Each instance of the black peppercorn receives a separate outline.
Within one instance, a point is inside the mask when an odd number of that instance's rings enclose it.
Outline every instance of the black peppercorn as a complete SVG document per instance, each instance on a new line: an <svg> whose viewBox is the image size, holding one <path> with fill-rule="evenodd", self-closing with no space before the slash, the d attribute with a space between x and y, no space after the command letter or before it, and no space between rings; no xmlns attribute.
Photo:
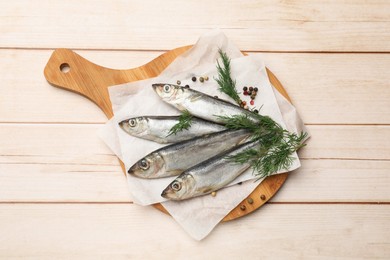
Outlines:
<svg viewBox="0 0 390 260"><path fill-rule="evenodd" d="M247 91L249 89L246 87L247 86L243 87L243 91Z"/></svg>
<svg viewBox="0 0 390 260"><path fill-rule="evenodd" d="M183 86L186 88L190 88L190 86L188 85Z"/></svg>
<svg viewBox="0 0 390 260"><path fill-rule="evenodd" d="M192 81L195 82L197 80L196 77L192 77Z"/></svg>
<svg viewBox="0 0 390 260"><path fill-rule="evenodd" d="M258 90L257 86L256 88L255 86L254 91L257 92Z"/></svg>

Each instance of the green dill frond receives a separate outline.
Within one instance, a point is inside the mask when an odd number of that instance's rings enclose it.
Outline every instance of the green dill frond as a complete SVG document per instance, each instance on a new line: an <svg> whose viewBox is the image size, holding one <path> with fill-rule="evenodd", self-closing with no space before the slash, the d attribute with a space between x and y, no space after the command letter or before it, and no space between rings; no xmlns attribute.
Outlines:
<svg viewBox="0 0 390 260"><path fill-rule="evenodd" d="M226 53L219 49L219 53L221 57L222 63L221 65L219 61L217 61L217 65L218 77L216 80L219 86L219 91L220 91L226 94L234 100L238 104L240 104L241 99L240 98L237 91L236 86L236 81L231 78L231 69L230 60Z"/></svg>
<svg viewBox="0 0 390 260"><path fill-rule="evenodd" d="M179 132L184 130L188 130L191 127L193 116L188 110L184 110L180 116L179 117L179 122L172 127L169 132L167 136L174 134L176 135Z"/></svg>
<svg viewBox="0 0 390 260"><path fill-rule="evenodd" d="M292 152L290 148L287 143L282 143L274 147L271 147L264 155L259 157L255 160L252 161L251 165L254 171L256 176L260 178L266 177L283 169L288 169L291 165L293 163L294 157L291 156Z"/></svg>
<svg viewBox="0 0 390 260"><path fill-rule="evenodd" d="M258 138L259 145L259 149L249 149L227 158L233 162L241 164L248 163L253 170L255 176L256 176L260 179L271 175L272 174L284 169L288 169L292 164L295 158L291 155L296 151L303 146L302 142L306 137L308 133L302 133L299 135L285 131L282 139L277 142L272 143L270 146L266 146L262 145L262 138Z"/></svg>
<svg viewBox="0 0 390 260"><path fill-rule="evenodd" d="M256 122L247 115L236 115L232 116L220 116L227 128L236 130L241 129L248 129L251 133L251 140L259 142L259 149L250 149L228 158L236 163L249 163L254 171L254 174L260 178L268 176L283 169L288 169L292 164L294 159L291 155L297 150L303 146L302 142L306 137L308 133L302 133L298 135L295 133L291 133L284 129L271 118L267 116L256 115Z"/></svg>
<svg viewBox="0 0 390 260"><path fill-rule="evenodd" d="M260 178L266 177L283 169L287 169L292 165L294 158L292 154L300 148L304 146L303 141L307 136L307 133L302 133L298 135L295 133L291 133L284 129L270 117L255 113L229 116L219 116L227 128L235 130L242 129L248 129L251 133L251 140L259 143L259 149L249 149L228 158L233 162L242 164L246 163L250 165L254 172L254 175ZM236 88L236 83L231 77L231 73L230 60L227 55L221 50L219 50L222 62L217 61L218 78L216 80L219 86L219 90L229 96L240 105L241 101Z"/></svg>
<svg viewBox="0 0 390 260"><path fill-rule="evenodd" d="M223 116L219 117L223 122L228 129L238 130L239 129L246 129L252 132L251 139L260 141L261 145L265 147L269 147L271 145L280 141L283 137L285 130L271 118L267 116L263 116L258 114L253 114L256 120L256 123L251 116L250 118L247 114L241 114L243 115Z"/></svg>

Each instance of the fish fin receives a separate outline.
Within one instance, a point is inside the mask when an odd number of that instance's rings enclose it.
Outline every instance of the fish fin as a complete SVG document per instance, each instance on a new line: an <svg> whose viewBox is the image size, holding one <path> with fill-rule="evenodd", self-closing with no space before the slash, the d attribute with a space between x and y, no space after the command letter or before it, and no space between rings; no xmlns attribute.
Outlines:
<svg viewBox="0 0 390 260"><path fill-rule="evenodd" d="M180 104L176 104L176 106L180 111L184 111L187 109L185 107Z"/></svg>
<svg viewBox="0 0 390 260"><path fill-rule="evenodd" d="M205 188L202 192L205 194L211 193L213 190L212 188Z"/></svg>
<svg viewBox="0 0 390 260"><path fill-rule="evenodd" d="M204 96L200 93L195 93L197 94L193 94L190 99L191 102L197 101L198 100Z"/></svg>
<svg viewBox="0 0 390 260"><path fill-rule="evenodd" d="M174 170L164 172L168 175L166 176L176 176L181 174L184 170L178 169Z"/></svg>
<svg viewBox="0 0 390 260"><path fill-rule="evenodd" d="M237 142L237 146L238 145L242 144L250 140L250 134L247 135L247 136Z"/></svg>

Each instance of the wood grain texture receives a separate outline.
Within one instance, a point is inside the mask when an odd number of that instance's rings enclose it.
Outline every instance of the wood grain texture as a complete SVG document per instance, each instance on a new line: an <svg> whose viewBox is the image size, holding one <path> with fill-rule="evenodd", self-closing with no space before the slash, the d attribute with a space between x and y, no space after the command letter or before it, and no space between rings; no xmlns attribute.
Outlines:
<svg viewBox="0 0 390 260"><path fill-rule="evenodd" d="M368 259L379 258L385 259L390 257L390 232L388 222L390 207L374 205L267 205L260 211L255 211L252 216L219 225L213 233L200 243L189 239L183 230L170 218L148 207L140 207L136 205L74 205L70 204L48 205L35 205L7 204L0 206L0 228L3 232L0 238L0 257L10 258L25 257L36 257L41 259L64 258L77 258L158 259L169 257L184 259L211 259L215 258L234 259L242 258L244 253L246 259L273 258L286 258L290 259L313 258L329 259L338 258Z"/></svg>
<svg viewBox="0 0 390 260"><path fill-rule="evenodd" d="M58 49L54 51L44 69L44 74L49 83L57 87L63 88L82 95L88 98L101 108L105 115L110 119L113 115L112 106L109 98L108 87L111 86L158 76L175 58L191 48L191 46L186 46L171 50L163 54L144 65L133 69L119 70L109 69L92 63L69 49ZM252 204L247 206L245 211L241 210L239 205L230 212L222 221L229 221L244 216L259 208L271 198L281 187L287 177L287 173L284 173L268 177L257 186L249 196L262 199L254 200ZM267 69L268 76L271 83L288 101L289 96L277 78ZM154 206L161 211L168 213L161 204L155 204ZM121 162L121 166L125 174L127 172L123 163ZM64 70L65 66L67 70Z"/></svg>
<svg viewBox="0 0 390 260"><path fill-rule="evenodd" d="M390 54L351 54L263 53L264 60L269 68L274 71L285 87L305 122L309 124L390 124L390 111L389 107L390 93L390 74L386 72L390 66ZM52 51L48 50L0 50L0 71L0 80L5 87L0 87L0 122L47 122L90 123L104 123L106 118L99 108L79 95L47 86L47 82L41 74L42 70L50 56ZM135 67L144 64L163 53L162 52L128 51L76 51L82 56L96 63L107 67L119 69ZM351 96L346 103L345 95ZM73 111L84 111L77 114ZM17 76L23 74L26 78Z"/></svg>
<svg viewBox="0 0 390 260"><path fill-rule="evenodd" d="M214 1L184 1L175 0L158 3L152 0L142 1L110 1L88 2L72 0L59 2L55 4L36 4L27 0L10 3L0 1L0 47L41 48L56 48L60 47L89 49L94 48L105 49L168 50L181 46L192 44L197 40L198 36L213 28L222 28L241 50L290 51L352 51L379 52L390 51L389 6L389 1L376 1L374 5L369 1L360 0L354 1L330 1L325 4L320 1L279 1L275 0L238 2L222 0Z"/></svg>
<svg viewBox="0 0 390 260"><path fill-rule="evenodd" d="M152 259L171 258L212 259L217 257L227 259L390 259L389 180L389 137L390 63L390 2L385 0L295 1L266 0L262 1L185 1L171 0L160 3L151 0L77 1L0 1L0 258L63 259ZM41 73L54 48L75 48L78 54L107 68L123 69L141 66L169 49L194 43L201 34L218 26L240 49L252 53L262 52L266 64L283 84L313 135L308 147L301 151L302 167L290 174L283 187L268 205L246 217L219 225L203 242L195 242L170 218L151 208L131 204L125 180L116 157L103 145L96 135L97 125L106 121L105 115L96 105L79 95L49 86ZM371 205L377 202L388 204Z"/></svg>

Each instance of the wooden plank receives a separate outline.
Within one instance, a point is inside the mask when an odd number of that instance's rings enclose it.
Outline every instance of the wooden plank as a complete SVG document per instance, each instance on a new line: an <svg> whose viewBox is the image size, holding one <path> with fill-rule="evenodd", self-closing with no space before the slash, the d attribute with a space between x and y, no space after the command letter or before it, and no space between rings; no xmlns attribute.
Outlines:
<svg viewBox="0 0 390 260"><path fill-rule="evenodd" d="M386 75L390 65L390 54L384 54L297 54L263 53L265 63L277 76L285 88L306 123L313 124L390 124L390 95L389 80Z"/></svg>
<svg viewBox="0 0 390 260"><path fill-rule="evenodd" d="M0 163L50 163L59 164L64 163L89 165L87 164L110 165L117 164L116 158L109 149L97 135L97 131L101 125L89 124L84 125L62 124L0 124ZM390 141L388 137L390 134L390 126L327 126L309 126L309 130L313 136L307 141L307 146L300 150L300 157L312 159L357 159L390 160Z"/></svg>
<svg viewBox="0 0 390 260"><path fill-rule="evenodd" d="M390 5L388 1L376 1L375 4L362 0L352 2L348 1L335 1L324 4L320 1L281 1L271 0L259 2L255 0L243 3L235 1L170 1L161 6L152 1L137 1L125 2L121 1L97 2L64 1L51 5L24 0L10 3L6 2L0 3L0 47L41 48L55 48L59 47L95 49L162 49L167 50L184 45L193 44L201 34L219 26L242 50L291 51L390 51L389 41L390 37Z"/></svg>
<svg viewBox="0 0 390 260"><path fill-rule="evenodd" d="M103 142L98 138L97 131L100 125L80 125L66 124L62 125L52 124L3 124L0 128L0 163L23 163L34 164L38 163L67 164L97 165L104 166L117 165L117 158Z"/></svg>
<svg viewBox="0 0 390 260"><path fill-rule="evenodd" d="M325 159L321 160L307 159L301 160L302 166L297 170L290 173L286 182L271 201L274 202L316 202L337 202L348 203L352 202L359 203L377 203L390 202L390 195L388 191L390 183L389 173L390 165L390 161L349 160L333 160Z"/></svg>
<svg viewBox="0 0 390 260"><path fill-rule="evenodd" d="M327 54L286 54L271 53L263 55L266 63L283 84L306 123L313 124L390 124L390 112L388 104L390 97L390 89L388 85L390 74L386 72L390 66L390 55L376 54ZM0 50L0 57L2 61L0 65L0 80L6 87L0 88L0 122L75 122L86 123L105 122L106 118L99 108L83 97L51 86L47 83L43 76L43 69L52 51L48 50L31 51L23 50ZM76 51L81 55L94 62L103 66L120 69L140 66L158 56L162 52L116 51ZM25 75L20 78L14 75ZM346 95L351 98L345 100Z"/></svg>
<svg viewBox="0 0 390 260"><path fill-rule="evenodd" d="M312 136L307 142L307 146L300 150L299 154L301 158L306 158L327 159L331 158L340 159L361 159L386 160L390 160L390 140L388 137L390 133L390 126L355 126L311 125L308 128Z"/></svg>
<svg viewBox="0 0 390 260"><path fill-rule="evenodd" d="M121 171L119 165L84 165L40 163L36 164L0 164L0 202L122 202L131 202L125 178ZM316 203L320 202L357 203L377 203L390 202L390 196L388 189L390 182L388 176L390 161L342 160L320 160L304 159L300 169L292 172L286 182L271 201L279 203L294 202Z"/></svg>
<svg viewBox="0 0 390 260"><path fill-rule="evenodd" d="M32 164L22 164L0 164L0 202L102 202L131 202L130 194L128 190L126 179L118 163L115 165L94 165L72 164L67 163L63 164L42 163Z"/></svg>
<svg viewBox="0 0 390 260"><path fill-rule="evenodd" d="M245 259L274 258L318 258L327 259L341 257L357 259L390 258L389 242L390 238L389 221L390 207L378 205L268 205L245 218L220 225L202 242L193 241L172 219L149 207L141 207L134 205L73 205L69 204L45 205L1 204L0 209L0 232L0 256L7 258L35 257L40 259L65 258L117 258L148 259L175 258L186 259L239 258L245 255ZM226 234L235 234L227 239Z"/></svg>

